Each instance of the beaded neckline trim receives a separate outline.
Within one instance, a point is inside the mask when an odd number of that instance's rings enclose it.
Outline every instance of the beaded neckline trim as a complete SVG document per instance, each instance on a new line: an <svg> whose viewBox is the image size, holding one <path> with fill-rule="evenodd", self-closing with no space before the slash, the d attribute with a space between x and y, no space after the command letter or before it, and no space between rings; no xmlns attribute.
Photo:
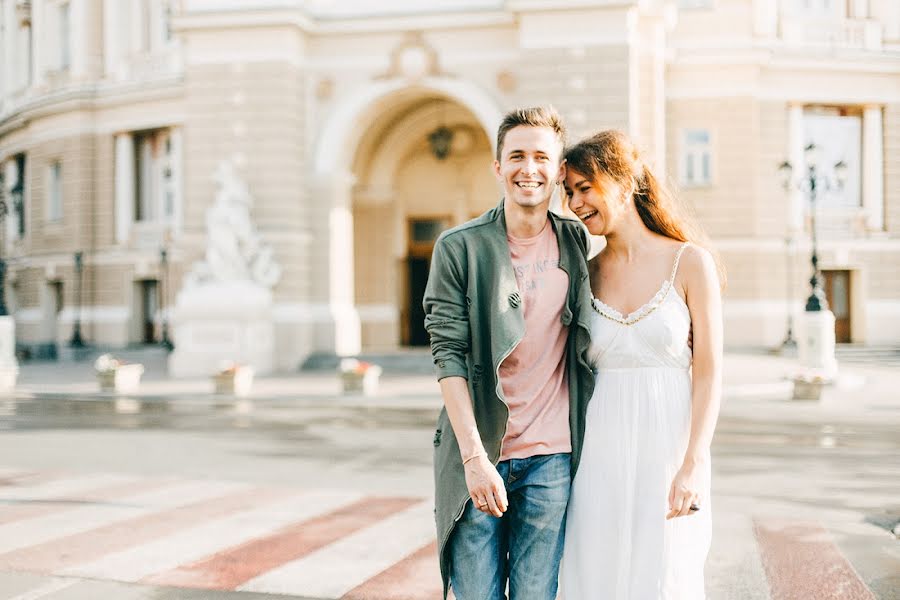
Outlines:
<svg viewBox="0 0 900 600"><path fill-rule="evenodd" d="M673 286L682 253L689 243L685 242L677 252L669 279L665 280L658 291L650 300L634 311L623 317L621 312L592 296L591 306L597 313L606 318L624 325L633 325L653 313L665 300Z"/></svg>

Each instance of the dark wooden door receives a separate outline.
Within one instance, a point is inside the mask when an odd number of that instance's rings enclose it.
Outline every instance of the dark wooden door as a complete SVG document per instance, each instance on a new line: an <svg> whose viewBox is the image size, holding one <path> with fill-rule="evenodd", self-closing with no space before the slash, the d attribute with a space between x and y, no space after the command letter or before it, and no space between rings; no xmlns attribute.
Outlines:
<svg viewBox="0 0 900 600"><path fill-rule="evenodd" d="M141 295L142 343L151 344L156 342L156 336L154 318L159 306L159 298L157 281L153 280L141 281Z"/></svg>
<svg viewBox="0 0 900 600"><path fill-rule="evenodd" d="M849 270L823 270L824 285L827 301L830 309L835 315L835 338L837 343L848 343L852 341L851 332L851 279Z"/></svg>
<svg viewBox="0 0 900 600"><path fill-rule="evenodd" d="M409 295L409 322L408 327L409 335L408 346L428 346L429 338L424 326L425 313L422 304L430 266L430 258L418 257L411 257L407 259L408 269Z"/></svg>
<svg viewBox="0 0 900 600"><path fill-rule="evenodd" d="M402 330L404 344L411 346L428 346L430 341L424 326L424 311L422 303L429 273L434 243L441 232L448 226L450 219L444 216L429 218L413 218L408 221L408 245L405 274L407 294L404 304L406 318L404 320Z"/></svg>

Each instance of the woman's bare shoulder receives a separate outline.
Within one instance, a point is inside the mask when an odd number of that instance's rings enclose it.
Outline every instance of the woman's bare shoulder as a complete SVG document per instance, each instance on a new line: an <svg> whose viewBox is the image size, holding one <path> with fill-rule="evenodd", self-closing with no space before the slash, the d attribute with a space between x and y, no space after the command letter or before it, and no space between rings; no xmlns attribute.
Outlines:
<svg viewBox="0 0 900 600"><path fill-rule="evenodd" d="M679 266L679 274L687 286L700 284L703 285L713 285L718 288L718 278L716 262L711 252L704 247L694 244L689 244L685 248L681 256Z"/></svg>

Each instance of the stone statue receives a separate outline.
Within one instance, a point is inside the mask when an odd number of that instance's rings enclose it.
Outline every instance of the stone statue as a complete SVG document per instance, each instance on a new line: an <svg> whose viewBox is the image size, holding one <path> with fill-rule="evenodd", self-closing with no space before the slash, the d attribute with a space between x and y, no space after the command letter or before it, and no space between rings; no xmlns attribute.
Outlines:
<svg viewBox="0 0 900 600"><path fill-rule="evenodd" d="M251 221L250 213L253 203L247 184L237 174L231 162L223 161L218 167L214 175L218 188L213 206L207 210L206 219L208 241L205 260L196 263L185 279L186 288L213 282L249 281L270 289L280 280L281 268L275 261L271 247L264 242Z"/></svg>

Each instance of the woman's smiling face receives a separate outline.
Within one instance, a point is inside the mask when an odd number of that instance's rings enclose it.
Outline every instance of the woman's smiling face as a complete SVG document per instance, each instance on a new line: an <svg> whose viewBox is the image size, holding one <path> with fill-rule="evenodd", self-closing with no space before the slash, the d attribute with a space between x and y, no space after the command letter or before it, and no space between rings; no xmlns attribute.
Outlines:
<svg viewBox="0 0 900 600"><path fill-rule="evenodd" d="M569 168L565 180L565 190L570 210L585 224L589 232L593 235L605 235L611 232L621 216L625 213L628 200L622 187L611 178L600 173L594 181L582 174Z"/></svg>

